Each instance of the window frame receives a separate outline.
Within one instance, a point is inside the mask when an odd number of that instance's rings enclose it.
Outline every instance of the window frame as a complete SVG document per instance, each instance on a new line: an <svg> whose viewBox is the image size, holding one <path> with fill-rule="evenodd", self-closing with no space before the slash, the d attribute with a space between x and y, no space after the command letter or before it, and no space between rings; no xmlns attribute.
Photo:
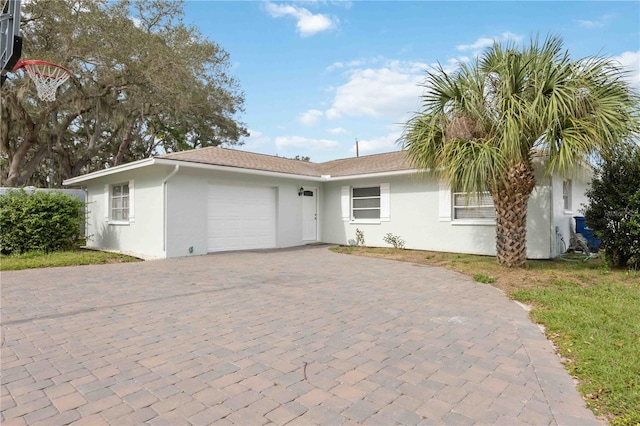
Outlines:
<svg viewBox="0 0 640 426"><path fill-rule="evenodd" d="M129 222L129 204L130 194L128 181L123 183L113 184L111 185L110 190L109 217L112 222ZM120 189L120 193L116 196L116 189ZM114 206L118 200L119 202L119 207Z"/></svg>
<svg viewBox="0 0 640 426"><path fill-rule="evenodd" d="M128 225L135 222L134 195L134 181L132 180L109 184L104 184L104 221L111 225ZM119 218L117 214L113 214L117 211L126 211L127 215L126 218ZM114 200L119 199L121 207L114 207ZM120 188L121 191L119 195L115 195L116 188ZM124 189L128 187L128 193L124 195ZM124 207L124 200L126 200L127 207Z"/></svg>
<svg viewBox="0 0 640 426"><path fill-rule="evenodd" d="M352 186L350 193L350 208L351 222L356 223L378 223L381 221L382 213L382 185L378 184L376 185L370 185ZM377 188L378 192L378 195L368 196L362 196L354 197L354 190L365 189L369 188ZM355 200L374 200L378 200L378 207L355 207ZM379 211L377 217L373 218L356 218L355 211L373 211L375 210Z"/></svg>
<svg viewBox="0 0 640 426"><path fill-rule="evenodd" d="M390 206L391 200L391 194L390 183L386 182L376 184L362 185L345 185L340 188L340 203L341 221L353 224L357 224L361 223L366 224L380 224L383 222L391 222L391 210ZM380 188L380 219L357 219L353 218L352 201L353 188L377 187L378 185Z"/></svg>
<svg viewBox="0 0 640 426"><path fill-rule="evenodd" d="M491 225L495 225L496 219L495 205L489 191L482 191L480 197L472 195L468 198L467 197L468 192L451 192L451 220L452 224L468 224ZM492 208L493 216L491 217L471 217L457 218L457 211L469 211L475 209L482 209L485 208ZM456 203L456 199L461 196L464 201L463 204ZM481 203L482 200L490 199L490 203ZM475 198L479 203L473 203Z"/></svg>
<svg viewBox="0 0 640 426"><path fill-rule="evenodd" d="M571 179L563 179L562 184L562 196L563 210L565 213L572 214L572 188L573 184Z"/></svg>

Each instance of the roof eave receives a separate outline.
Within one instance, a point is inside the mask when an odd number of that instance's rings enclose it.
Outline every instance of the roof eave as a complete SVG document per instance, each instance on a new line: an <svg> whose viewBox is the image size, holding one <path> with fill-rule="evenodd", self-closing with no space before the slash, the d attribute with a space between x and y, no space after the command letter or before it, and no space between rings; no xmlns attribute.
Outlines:
<svg viewBox="0 0 640 426"><path fill-rule="evenodd" d="M190 168L233 172L261 176L301 179L321 182L320 181L326 180L323 177L271 171L229 166L216 165L192 162L183 160L175 160L159 158L150 158L94 172L65 180L63 183L64 186L79 184L92 180L104 177L117 173L136 169L153 165L166 165L173 166L178 164L186 168Z"/></svg>
<svg viewBox="0 0 640 426"><path fill-rule="evenodd" d="M336 176L332 176L324 180L335 181L340 181L356 179L372 178L389 177L403 175L415 174L421 171L418 169L408 169L402 170L369 173L352 175Z"/></svg>
<svg viewBox="0 0 640 426"><path fill-rule="evenodd" d="M63 181L63 185L68 186L107 176L124 171L127 171L151 165L155 162L156 158L148 158L117 166L106 169L67 179Z"/></svg>
<svg viewBox="0 0 640 426"><path fill-rule="evenodd" d="M240 167L217 165L193 162L182 160L175 160L156 158L155 164L170 165L174 165L179 164L184 167L211 170L233 172L253 175L274 177L302 179L316 181L321 181L323 180L321 176L306 175L290 173L253 169Z"/></svg>

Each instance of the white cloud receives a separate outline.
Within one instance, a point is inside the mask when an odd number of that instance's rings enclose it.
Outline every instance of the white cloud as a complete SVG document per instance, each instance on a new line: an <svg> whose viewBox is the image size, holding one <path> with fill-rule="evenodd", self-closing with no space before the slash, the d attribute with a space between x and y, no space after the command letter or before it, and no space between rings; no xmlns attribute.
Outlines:
<svg viewBox="0 0 640 426"><path fill-rule="evenodd" d="M588 20L578 20L579 25L588 28L592 28L600 26L597 22Z"/></svg>
<svg viewBox="0 0 640 426"><path fill-rule="evenodd" d="M313 14L307 9L287 4L278 4L267 2L265 7L267 11L272 17L277 18L285 16L293 16L297 21L297 31L304 37L313 35L323 31L331 30L337 26L339 22L337 18L323 14Z"/></svg>
<svg viewBox="0 0 640 426"><path fill-rule="evenodd" d="M611 59L620 63L623 67L623 68L629 72L628 79L629 83L637 89L640 89L640 51L635 52L627 51L618 56L612 57Z"/></svg>
<svg viewBox="0 0 640 426"><path fill-rule="evenodd" d="M325 70L329 72L334 70L344 68L345 64L342 62L334 62L334 63L327 67Z"/></svg>
<svg viewBox="0 0 640 426"><path fill-rule="evenodd" d="M339 69L351 70L351 69L364 67L366 65L372 66L377 64L389 62L385 57L379 55L375 57L357 59L346 62L339 61L333 63L329 66L325 68L325 71L330 72Z"/></svg>
<svg viewBox="0 0 640 426"><path fill-rule="evenodd" d="M339 143L335 141L326 139L316 139L297 136L284 136L275 138L276 149L281 150L286 150L292 148L304 148L308 150L312 150L316 149L323 150L331 149L339 147Z"/></svg>
<svg viewBox="0 0 640 426"><path fill-rule="evenodd" d="M425 80L425 71L429 66L423 63L392 60L385 62L382 67L376 68L355 69L350 71L348 81L335 89L335 95L332 105L325 112L326 118L335 119L344 115L351 116L389 117L393 119L399 119L417 108L420 96L423 92L423 88L419 84Z"/></svg>
<svg viewBox="0 0 640 426"><path fill-rule="evenodd" d="M513 33L509 32L503 32L501 35L492 37L482 37L477 39L474 43L470 44L465 44L456 46L456 49L460 51L479 51L485 48L492 46L496 42L501 42L512 41L518 43L522 41L523 37Z"/></svg>
<svg viewBox="0 0 640 426"><path fill-rule="evenodd" d="M334 135L348 134L352 133L347 130L343 128L339 127L335 128L333 128L327 129L327 132Z"/></svg>
<svg viewBox="0 0 640 426"><path fill-rule="evenodd" d="M400 149L400 146L396 143L402 134L399 130L386 135L371 139L358 140L358 150L360 154L371 154L376 153L396 151ZM355 144L351 151L356 153Z"/></svg>
<svg viewBox="0 0 640 426"><path fill-rule="evenodd" d="M456 46L456 49L461 51L472 50L480 50L487 47L491 46L496 41L492 38L483 37L478 39L472 44L460 45Z"/></svg>
<svg viewBox="0 0 640 426"><path fill-rule="evenodd" d="M604 27L609 24L609 23L616 15L603 15L597 20L578 20L579 25L586 28L600 28Z"/></svg>
<svg viewBox="0 0 640 426"><path fill-rule="evenodd" d="M345 9L349 9L352 7L353 3L353 2L345 0L335 0L337 1L332 1L331 4L344 7Z"/></svg>
<svg viewBox="0 0 640 426"><path fill-rule="evenodd" d="M302 124L307 126L311 126L316 124L323 116L323 112L319 110L315 109L311 109L303 113L298 116L298 121Z"/></svg>
<svg viewBox="0 0 640 426"><path fill-rule="evenodd" d="M330 72L337 69L358 67L364 65L367 61L363 59L359 59L357 60L353 60L346 63L342 62L335 62L326 68L325 71Z"/></svg>

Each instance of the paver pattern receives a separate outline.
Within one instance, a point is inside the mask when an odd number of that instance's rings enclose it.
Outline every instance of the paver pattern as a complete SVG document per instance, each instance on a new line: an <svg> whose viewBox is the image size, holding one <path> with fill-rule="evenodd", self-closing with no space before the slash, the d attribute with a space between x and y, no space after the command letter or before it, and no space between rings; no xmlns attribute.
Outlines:
<svg viewBox="0 0 640 426"><path fill-rule="evenodd" d="M335 254L320 246L300 249L230 253L138 263L2 272L1 420L3 425L28 424L108 424L195 425L216 424L260 425L265 424L537 424L600 424L576 391L572 381L539 328L530 322L525 311L494 288L448 270L399 262Z"/></svg>

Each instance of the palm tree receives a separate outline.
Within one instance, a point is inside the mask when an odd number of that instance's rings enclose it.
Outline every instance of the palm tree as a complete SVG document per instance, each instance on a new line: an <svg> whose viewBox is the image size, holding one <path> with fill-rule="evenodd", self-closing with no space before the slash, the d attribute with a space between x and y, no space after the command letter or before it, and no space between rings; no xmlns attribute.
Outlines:
<svg viewBox="0 0 640 426"><path fill-rule="evenodd" d="M442 179L457 191L475 194L488 190L494 202L496 214L496 250L498 263L512 267L526 266L526 221L528 200L536 184L532 161L534 153L546 156L546 173L569 174L576 164L640 133L639 95L624 81L625 73L618 64L606 58L592 57L572 61L560 37L550 36L542 43L536 38L531 40L529 46L519 49L513 44L502 45L497 42L472 64L461 64L455 72L448 74L441 66L427 74L422 110L407 122L401 141L414 165Z"/></svg>

